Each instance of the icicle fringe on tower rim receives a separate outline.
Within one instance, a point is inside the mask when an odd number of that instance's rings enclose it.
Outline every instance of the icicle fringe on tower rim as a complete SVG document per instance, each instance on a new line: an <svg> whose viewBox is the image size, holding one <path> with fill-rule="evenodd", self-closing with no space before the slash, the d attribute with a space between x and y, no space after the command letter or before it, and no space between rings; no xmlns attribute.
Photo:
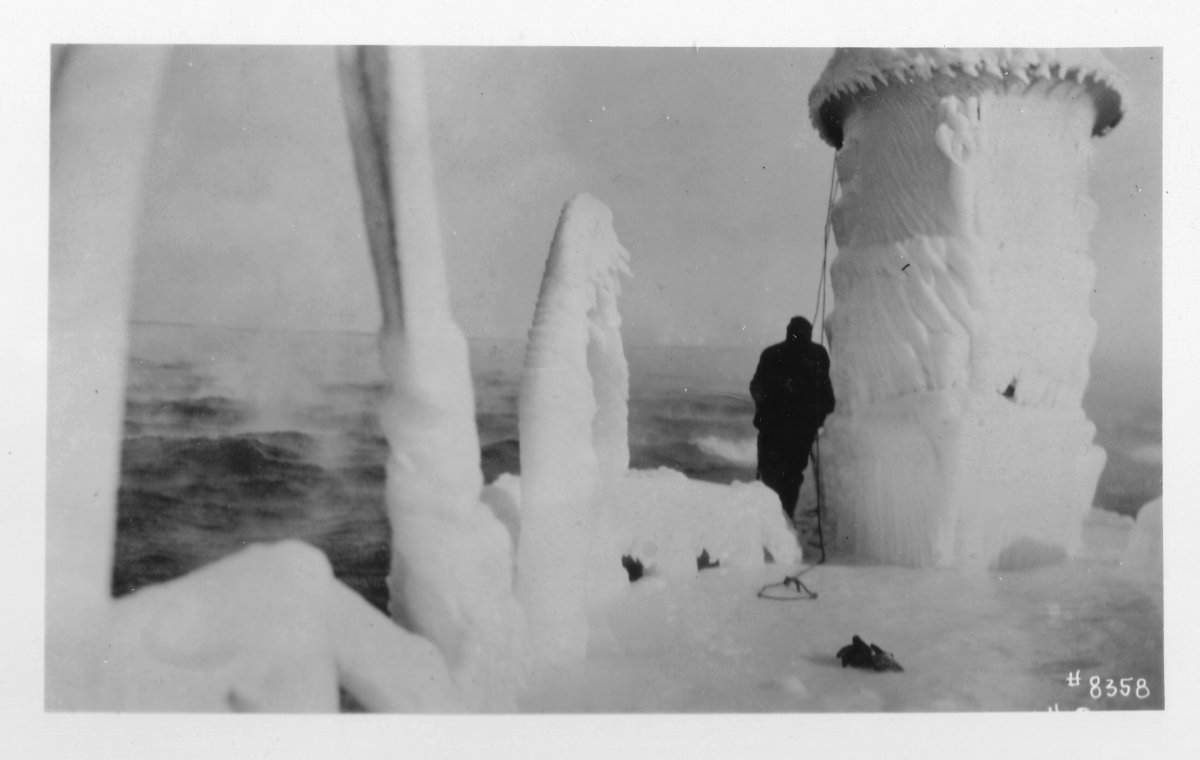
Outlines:
<svg viewBox="0 0 1200 760"><path fill-rule="evenodd" d="M1101 53L1086 49L1043 49L883 48L877 49L849 48L836 51L808 97L810 119L824 141L836 148L841 148L843 118L848 99L887 87L931 80L940 75L949 78L1009 78L1026 85L1038 81L1073 81L1084 85L1096 100L1097 108L1092 134L1100 137L1119 124L1128 106L1128 87L1125 79Z"/></svg>

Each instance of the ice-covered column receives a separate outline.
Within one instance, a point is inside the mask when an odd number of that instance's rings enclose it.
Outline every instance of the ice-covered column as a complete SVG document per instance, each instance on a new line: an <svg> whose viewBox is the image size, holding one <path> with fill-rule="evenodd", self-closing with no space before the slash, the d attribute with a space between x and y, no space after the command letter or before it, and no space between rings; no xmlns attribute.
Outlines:
<svg viewBox="0 0 1200 760"><path fill-rule="evenodd" d="M849 49L836 52L810 95L811 116L822 137L835 147L839 192L832 216L839 252L830 270L836 304L828 323L837 409L827 421L823 440L826 494L837 519L839 544L861 555L909 565L1012 566L1047 560L1073 550L1105 459L1081 406L1096 329L1088 307L1095 269L1086 245L1097 211L1087 189L1093 136L1103 135L1122 118L1122 92L1116 74L1101 54L1078 50Z"/></svg>
<svg viewBox="0 0 1200 760"><path fill-rule="evenodd" d="M47 605L46 704L53 709L95 706L99 660L107 633L125 380L130 286L142 201L142 175L151 140L166 50L148 46L55 48L52 91L50 226L46 601Z"/></svg>
<svg viewBox="0 0 1200 760"><path fill-rule="evenodd" d="M528 342L519 401L519 430L521 445L521 522L517 561L517 592L527 613L533 645L541 662L556 663L583 657L588 637L586 590L594 508L605 483L623 475L629 464L627 425L628 369L623 350L616 300L619 292L619 275L628 273L628 254L616 237L609 208L592 196L580 195L568 202L562 211L548 258Z"/></svg>
<svg viewBox="0 0 1200 760"><path fill-rule="evenodd" d="M421 58L418 49L357 48L340 51L340 71L364 210L384 313L381 348L392 391L381 416L390 451L386 497L392 533L391 610L394 619L433 641L443 653L469 706L481 709L513 709L523 663L524 618L514 596L512 546L506 529L480 501L482 478L467 341L452 317L442 252Z"/></svg>

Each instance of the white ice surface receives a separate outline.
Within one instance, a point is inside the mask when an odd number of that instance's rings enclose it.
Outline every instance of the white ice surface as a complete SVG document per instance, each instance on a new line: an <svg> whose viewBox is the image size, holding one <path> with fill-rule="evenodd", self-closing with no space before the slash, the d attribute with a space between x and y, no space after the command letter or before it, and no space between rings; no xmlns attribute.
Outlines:
<svg viewBox="0 0 1200 760"><path fill-rule="evenodd" d="M662 579L690 579L700 573L697 562L702 553L725 569L761 567L768 557L780 571L795 567L802 558L801 548L787 523L774 492L757 482L724 485L692 480L681 473L663 468L655 470L631 470L622 477L610 480L594 502L586 524L586 542L582 561L584 578L581 587L564 590L585 610L627 593L630 579L621 559L627 556L640 562L647 577ZM522 536L521 516L513 506L521 503L523 478L506 473L484 489L484 498L516 538Z"/></svg>
<svg viewBox="0 0 1200 760"><path fill-rule="evenodd" d="M384 712L415 712L460 709L464 706L439 651L428 641L401 629L334 578L328 561L320 551L298 541L269 545L257 544L178 579L137 592L114 603L104 656L97 670L101 705L108 710L193 712L202 711L329 712L339 709L339 684L367 709Z"/></svg>
<svg viewBox="0 0 1200 760"><path fill-rule="evenodd" d="M1161 576L1123 568L1119 559L1133 527L1130 520L1094 510L1085 522L1085 540L1078 559L1022 573L966 574L952 570L899 568L891 566L830 564L818 566L801 577L820 596L814 601L776 602L755 597L761 586L781 581L786 571L778 566L709 569L692 578L646 578L592 612L589 658L530 684L518 698L522 712L715 712L1020 710L1121 709L1163 705ZM885 674L842 668L834 654L856 634L892 652L905 671ZM1146 699L1088 696L1089 677L1146 677L1150 694ZM1069 687L1066 675L1079 670L1083 686Z"/></svg>
<svg viewBox="0 0 1200 760"><path fill-rule="evenodd" d="M387 498L397 532L393 590L405 589L402 616L430 640L396 629L335 580L321 554L300 544L257 547L109 606L79 632L107 653L68 676L94 681L59 685L108 708L183 710L329 710L335 708L339 682L371 709L411 711L518 707L529 710L939 709L1001 707L1045 709L1041 701L1064 694L1063 675L1074 668L1157 678L1155 694L1161 699L1161 582L1147 558L1161 557L1161 512L1149 510L1130 541L1128 525L1091 516L1084 531L1108 537L1084 543L1078 560L1033 572L1001 576L861 566L822 566L804 577L822 596L811 603L758 601L752 591L794 569L793 543L772 494L759 484L727 487L696 483L670 472L622 474L623 415L604 416L623 402L615 312L615 289L599 288L585 315L585 371L567 370L594 382L588 447L597 461L594 489L584 482L591 525L583 533L585 572L598 565L612 578L624 551L643 559L650 572L644 580L604 595L587 595L590 581L551 593L552 606L570 595L589 599L584 622L587 655L522 689L518 675L523 619L512 595L512 539L535 524L496 488L479 497L478 446L463 338L439 305L446 300L435 229L404 226L404 219L437 218L430 183L417 171L416 192L402 191L401 236L417 255L407 263L409 304L420 304L408 335L385 342L385 361L397 389L384 421L393 449ZM894 651L907 673L881 676L840 670L831 656L855 632ZM397 147L427 170L422 120L404 111ZM403 102L420 104L419 81L397 69ZM702 548L721 566L698 574L693 559ZM552 498L567 499L579 482L559 481ZM62 664L77 665L76 652L62 652ZM761 565L765 546L778 564Z"/></svg>
<svg viewBox="0 0 1200 760"><path fill-rule="evenodd" d="M656 470L630 471L626 477L615 483L601 509L605 526L594 539L598 545L609 545L616 559L628 554L641 562L647 575L674 578L688 578L697 574L697 558L704 552L723 567L745 568L762 566L766 552L782 567L794 566L802 557L795 535L791 532L774 492L757 482L723 485L688 479L685 475L662 467Z"/></svg>

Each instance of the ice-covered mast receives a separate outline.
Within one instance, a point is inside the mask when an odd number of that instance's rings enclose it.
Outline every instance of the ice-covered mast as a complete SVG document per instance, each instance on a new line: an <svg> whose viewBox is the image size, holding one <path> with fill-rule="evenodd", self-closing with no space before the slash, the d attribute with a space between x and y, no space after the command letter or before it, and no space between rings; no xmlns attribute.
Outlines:
<svg viewBox="0 0 1200 760"><path fill-rule="evenodd" d="M391 612L396 621L429 638L442 651L469 705L478 708L512 709L523 661L524 618L513 592L511 540L505 528L480 501L482 478L467 342L451 315L442 249L420 52L416 49L352 48L338 52L344 98L384 317L380 338L384 368L392 387L381 416L390 451L387 469L387 504L392 533Z"/></svg>
<svg viewBox="0 0 1200 760"><path fill-rule="evenodd" d="M840 195L832 215L839 253L830 270L836 303L828 323L838 408L824 426L825 484L841 545L876 559L915 565L1019 565L1048 559L1074 549L1105 458L1081 406L1096 329L1088 304L1095 273L1087 241L1097 213L1087 189L1093 137L1109 131L1122 116L1122 87L1110 64L1098 53L1079 50L848 49L836 52L809 97L812 120L823 138L836 148Z"/></svg>

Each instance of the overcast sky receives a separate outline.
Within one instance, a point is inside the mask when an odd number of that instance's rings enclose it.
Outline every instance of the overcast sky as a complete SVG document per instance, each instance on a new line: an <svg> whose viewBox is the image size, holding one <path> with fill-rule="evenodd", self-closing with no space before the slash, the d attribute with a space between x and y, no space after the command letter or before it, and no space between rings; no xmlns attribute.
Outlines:
<svg viewBox="0 0 1200 760"><path fill-rule="evenodd" d="M619 236L632 255L633 272L621 303L627 341L758 345L778 339L789 315L811 313L819 272L832 149L818 139L807 118L807 95L830 52L824 49L558 48L433 48L425 54L443 226L455 314L470 336L522 337L528 328L548 247L562 202L579 191L589 191L612 207ZM374 331L380 320L329 49L284 47L254 48L180 48L172 59L148 184L148 206L136 279L136 319L313 329ZM1156 49L1108 51L1130 82L1135 101L1119 128L1097 143L1092 193L1102 208L1092 247L1099 271L1092 307L1100 328L1097 356L1161 363L1161 57Z"/></svg>

